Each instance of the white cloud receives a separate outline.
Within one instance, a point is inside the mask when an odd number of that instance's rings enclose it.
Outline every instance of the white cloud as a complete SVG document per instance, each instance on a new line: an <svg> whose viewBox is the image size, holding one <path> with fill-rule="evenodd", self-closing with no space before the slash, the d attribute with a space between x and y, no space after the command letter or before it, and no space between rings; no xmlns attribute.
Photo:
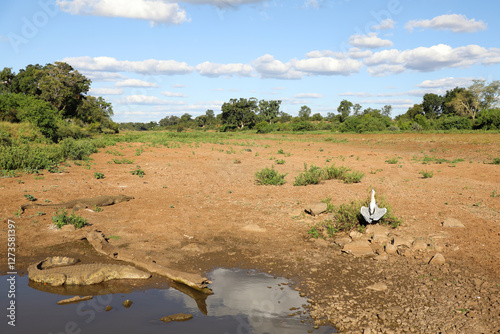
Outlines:
<svg viewBox="0 0 500 334"><path fill-rule="evenodd" d="M323 57L319 58L313 58L301 60L295 60L292 65L298 70L309 74L328 75L349 75L353 73L359 72L363 65L361 61L356 60L352 59L338 59L327 57Z"/></svg>
<svg viewBox="0 0 500 334"><path fill-rule="evenodd" d="M264 2L267 0L170 0L172 1L195 4L212 5L220 8L227 7L235 7L240 5Z"/></svg>
<svg viewBox="0 0 500 334"><path fill-rule="evenodd" d="M391 105L404 105L408 104L412 105L414 100L410 99L366 99L364 100L359 101L359 103L368 104L372 104Z"/></svg>
<svg viewBox="0 0 500 334"><path fill-rule="evenodd" d="M170 86L173 88L185 88L188 86L184 84L174 84Z"/></svg>
<svg viewBox="0 0 500 334"><path fill-rule="evenodd" d="M435 88L452 89L456 87L467 87L471 85L474 78L468 78L464 77L458 78L450 77L447 77L434 80L426 80L417 85L417 87L424 88Z"/></svg>
<svg viewBox="0 0 500 334"><path fill-rule="evenodd" d="M181 8L177 3L171 3L159 0L127 0L126 4L121 0L56 0L57 4L62 11L70 13L74 15L87 15L109 17L119 17L146 20L150 22L152 26L160 23L169 24L180 24L189 21L186 14L185 10Z"/></svg>
<svg viewBox="0 0 500 334"><path fill-rule="evenodd" d="M384 30L391 29L394 27L395 23L395 21L389 18L382 21L381 21L379 25L375 25L371 27L372 29L377 30Z"/></svg>
<svg viewBox="0 0 500 334"><path fill-rule="evenodd" d="M103 95L119 95L123 94L123 89L117 88L110 88L104 87L102 88L91 88L89 92L90 95L98 96Z"/></svg>
<svg viewBox="0 0 500 334"><path fill-rule="evenodd" d="M128 79L126 80L117 82L115 85L115 86L120 87L155 87L159 86L155 83L145 81L137 79Z"/></svg>
<svg viewBox="0 0 500 334"><path fill-rule="evenodd" d="M300 93L293 96L296 98L303 98L307 99L310 98L322 98L323 96L322 94L316 93Z"/></svg>
<svg viewBox="0 0 500 334"><path fill-rule="evenodd" d="M252 66L246 64L234 63L224 64L212 63L207 61L196 66L196 70L203 76L214 77L224 76L228 77L234 75L242 77L247 77L252 75L253 71Z"/></svg>
<svg viewBox="0 0 500 334"><path fill-rule="evenodd" d="M306 55L307 58L315 58L328 57L341 58L345 58L345 56L343 53L339 52L332 51L328 50L324 50L320 51L319 50L315 50L315 51L308 52Z"/></svg>
<svg viewBox="0 0 500 334"><path fill-rule="evenodd" d="M161 92L162 95L169 97L186 97L188 96L182 93L177 92L173 92L165 91L166 92Z"/></svg>
<svg viewBox="0 0 500 334"><path fill-rule="evenodd" d="M141 95L131 95L126 97L120 101L123 104L127 104L150 105L182 105L185 103L181 101L175 101L163 99L159 98L155 96Z"/></svg>
<svg viewBox="0 0 500 334"><path fill-rule="evenodd" d="M292 68L291 64L287 63L287 64L275 59L272 55L267 54L256 59L253 63L256 71L260 74L261 78L267 78L290 79L299 79L303 77L303 73L297 71Z"/></svg>
<svg viewBox="0 0 500 334"><path fill-rule="evenodd" d="M415 28L428 28L438 30L449 30L456 33L462 33L475 32L480 30L484 30L487 28L487 24L480 20L478 22L474 19L468 19L465 15L457 14L449 14L445 15L438 16L430 20L412 20L408 22L405 26L410 32Z"/></svg>
<svg viewBox="0 0 500 334"><path fill-rule="evenodd" d="M471 45L454 48L444 44L440 44L429 47L419 47L402 51L394 49L377 52L370 56L364 59L365 64L369 66L368 70L372 75L377 76L385 75L402 72L408 69L423 72L427 72L449 67L467 67L488 60L492 51L477 45Z"/></svg>
<svg viewBox="0 0 500 334"><path fill-rule="evenodd" d="M354 47L350 49L349 48L348 53L349 57L355 59L359 59L368 57L372 55L373 53L373 51L369 50L363 50L359 48Z"/></svg>
<svg viewBox="0 0 500 334"><path fill-rule="evenodd" d="M385 40L378 37L376 33L370 33L366 35L362 35L356 34L351 36L349 40L349 44L361 48L367 48L371 49L383 47L389 47L394 44L389 40Z"/></svg>
<svg viewBox="0 0 500 334"><path fill-rule="evenodd" d="M85 71L79 71L88 78L92 80L92 82L113 81L124 79L126 78L125 76L119 73L107 72L91 71L87 71L83 70Z"/></svg>
<svg viewBox="0 0 500 334"><path fill-rule="evenodd" d="M91 71L120 72L127 72L143 74L157 74L166 75L185 74L192 73L195 69L186 63L173 60L161 60L151 59L140 61L121 61L111 57L95 57L93 58L85 56L83 57L64 58L62 61L69 64L78 70Z"/></svg>

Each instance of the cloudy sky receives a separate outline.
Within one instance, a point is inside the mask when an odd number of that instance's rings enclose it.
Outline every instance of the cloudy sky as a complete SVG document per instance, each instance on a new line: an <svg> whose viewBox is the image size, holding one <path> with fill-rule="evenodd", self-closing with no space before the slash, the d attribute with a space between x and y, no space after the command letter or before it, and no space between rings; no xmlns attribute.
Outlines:
<svg viewBox="0 0 500 334"><path fill-rule="evenodd" d="M218 114L223 102L240 97L282 101L282 110L296 116L302 105L308 105L314 113L335 112L341 100L346 99L365 107L380 108L387 104L393 105L393 116L403 113L427 92L442 93L457 86L468 87L472 79L499 80L500 68L499 22L500 2L480 0L186 0L26 0L22 1L2 1L0 5L0 67L13 67L15 73L29 64L45 64L63 60L92 80L91 95L102 96L113 104L116 122L136 121L140 122L157 121L168 115L190 114L195 117L212 108Z"/></svg>

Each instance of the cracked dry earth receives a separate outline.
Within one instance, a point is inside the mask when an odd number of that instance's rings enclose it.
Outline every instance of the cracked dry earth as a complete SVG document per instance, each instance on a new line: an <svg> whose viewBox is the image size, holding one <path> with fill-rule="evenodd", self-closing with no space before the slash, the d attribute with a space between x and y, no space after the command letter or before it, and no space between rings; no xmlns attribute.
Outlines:
<svg viewBox="0 0 500 334"><path fill-rule="evenodd" d="M113 245L132 251L137 258L158 263L170 268L204 274L217 267L253 268L290 279L301 293L309 298L307 308L315 325L333 326L341 333L500 333L500 166L488 163L500 155L500 134L391 134L369 135L254 135L225 134L210 142L170 143L166 146L143 143L121 143L93 155L90 169L72 164L59 174L29 175L0 179L1 192L0 216L9 218L25 202L24 193L33 194L41 204L47 199L54 203L78 198L123 194L134 196L134 200L103 208L103 212L79 211L92 225L76 231L55 230L50 219L57 210L46 208L40 217L35 209L28 210L21 218L14 218L17 226L17 265L20 269L41 258L51 255L76 255L88 261L104 261L78 242L89 231L97 229L105 234ZM309 204L330 198L332 203L339 204L368 197L372 188L390 204L394 213L405 222L395 230L372 225L362 233L340 234L333 238L309 239L307 232L314 223L327 219L329 215L309 216L303 212ZM303 171L304 163L321 167L336 164L366 173L360 184L346 184L336 180L325 181L318 185L293 186L294 178ZM282 173L288 173L283 186L259 186L254 181L255 172L272 165ZM133 165L107 163L115 158L135 160ZM138 164L146 173L142 179L130 173ZM425 179L418 173L423 170L433 171L433 177ZM2 242L6 242L6 222L2 226ZM103 173L106 178L98 180L93 177L95 172ZM398 164L386 163L390 158L397 158ZM275 159L285 159L285 164L277 165ZM136 149L144 151L135 157Z"/></svg>

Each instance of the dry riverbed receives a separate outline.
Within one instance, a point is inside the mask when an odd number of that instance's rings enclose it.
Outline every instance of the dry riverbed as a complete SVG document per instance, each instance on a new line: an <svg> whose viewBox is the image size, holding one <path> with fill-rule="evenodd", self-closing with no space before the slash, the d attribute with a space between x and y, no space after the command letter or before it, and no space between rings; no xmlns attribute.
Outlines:
<svg viewBox="0 0 500 334"><path fill-rule="evenodd" d="M91 225L75 231L54 229L51 218L57 210L50 208L28 209L22 218L14 217L17 227L17 266L20 271L31 263L49 255L75 255L88 260L104 261L79 239L94 230L102 231L114 246L132 252L138 260L155 262L173 269L204 274L217 267L234 267L255 269L291 279L296 289L308 297L310 314L316 325L332 325L345 333L499 333L500 327L500 166L489 163L500 156L500 134L462 134L326 135L279 135L227 137L216 142L171 143L167 146L136 143L122 143L99 151L88 166L71 163L61 172L1 179L0 215L5 218L13 215L26 200L24 195L29 194L37 198L37 203L59 203L78 198L125 194L136 197L132 201L101 208L102 212L83 210L76 213L88 219ZM390 203L393 212L405 222L396 229L370 227L360 233L313 239L306 233L316 222L330 218L326 214L311 216L303 212L308 205L329 198L335 205L369 197L372 187ZM359 184L346 184L337 180L325 181L317 185L293 186L294 178L304 170L304 164L320 166L345 166L366 174ZM272 166L281 173L288 173L282 186L262 186L255 183L255 172ZM2 224L2 244L7 245L7 224ZM115 164L112 159L132 159L134 164ZM146 173L142 178L131 173L138 166ZM421 171L433 172L432 178L423 178ZM96 172L104 174L102 179L94 178ZM6 264L2 262L1 271L7 272ZM6 259L6 246L0 252Z"/></svg>

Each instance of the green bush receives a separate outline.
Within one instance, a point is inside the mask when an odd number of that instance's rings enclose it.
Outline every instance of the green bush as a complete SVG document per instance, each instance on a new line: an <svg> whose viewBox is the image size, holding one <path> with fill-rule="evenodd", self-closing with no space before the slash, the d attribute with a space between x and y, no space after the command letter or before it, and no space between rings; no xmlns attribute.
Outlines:
<svg viewBox="0 0 500 334"><path fill-rule="evenodd" d="M63 209L57 211L56 216L52 216L52 220L57 228L61 228L63 226L70 224L74 225L77 229L85 226L88 225L88 221L82 217L77 215L76 216L73 212L70 216L67 215L67 211Z"/></svg>
<svg viewBox="0 0 500 334"><path fill-rule="evenodd" d="M418 173L421 174L423 178L432 178L433 176L433 171L431 171L423 170Z"/></svg>
<svg viewBox="0 0 500 334"><path fill-rule="evenodd" d="M500 129L500 109L487 109L489 110L484 110L480 112L474 123L474 129L493 130L495 130Z"/></svg>
<svg viewBox="0 0 500 334"><path fill-rule="evenodd" d="M293 185L296 186L303 186L311 184L317 184L321 181L322 177L322 173L323 173L321 168L313 165L308 169L307 168L307 164L304 164L304 173L301 173L296 177Z"/></svg>
<svg viewBox="0 0 500 334"><path fill-rule="evenodd" d="M363 173L359 171L354 171L350 173L345 174L342 180L346 183L350 183L348 184L355 183L359 183L364 176L364 173Z"/></svg>
<svg viewBox="0 0 500 334"><path fill-rule="evenodd" d="M138 165L137 165L135 170L131 171L132 176L133 175L136 175L140 177L141 178L145 175L145 171L141 169L142 168Z"/></svg>
<svg viewBox="0 0 500 334"><path fill-rule="evenodd" d="M76 140L72 138L67 138L63 140L59 143L62 150L64 158L67 158L71 160L84 160L88 158L91 154L99 152L96 146L91 140L86 139Z"/></svg>
<svg viewBox="0 0 500 334"><path fill-rule="evenodd" d="M104 179L105 177L105 175L104 174L99 172L95 172L94 174L94 178L99 179Z"/></svg>
<svg viewBox="0 0 500 334"><path fill-rule="evenodd" d="M10 170L23 169L31 171L43 170L51 167L52 165L57 164L63 161L63 156L61 151L55 145L45 146L39 146L23 144L14 144L11 146L0 146L0 170Z"/></svg>
<svg viewBox="0 0 500 334"><path fill-rule="evenodd" d="M270 168L266 167L260 171L257 171L255 175L255 179L257 183L257 184L264 185L281 185L285 183L285 176L288 174L280 174L279 172L274 169L274 167Z"/></svg>

